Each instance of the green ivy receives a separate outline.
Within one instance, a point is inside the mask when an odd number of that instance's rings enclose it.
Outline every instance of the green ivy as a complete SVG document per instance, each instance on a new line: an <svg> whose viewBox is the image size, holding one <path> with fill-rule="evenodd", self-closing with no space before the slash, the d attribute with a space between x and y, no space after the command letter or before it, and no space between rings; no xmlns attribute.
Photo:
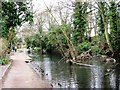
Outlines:
<svg viewBox="0 0 120 90"><path fill-rule="evenodd" d="M32 9L31 11L29 6L28 8L28 4L30 4L29 2L27 5L27 2L8 2L4 1L3 3L2 1L2 8L1 6L2 10L2 14L1 12L2 18L2 28L1 32L2 34L0 36L9 38L8 34L11 27L12 28L13 28L17 26L21 26L23 23L27 22L31 23L33 20L33 16Z"/></svg>
<svg viewBox="0 0 120 90"><path fill-rule="evenodd" d="M85 3L81 2L75 2L75 6L73 16L73 23L74 27L73 34L73 38L74 42L76 45L81 42L84 41L85 35L85 33L87 29L87 19L86 21L87 17L87 9L88 3L84 2Z"/></svg>

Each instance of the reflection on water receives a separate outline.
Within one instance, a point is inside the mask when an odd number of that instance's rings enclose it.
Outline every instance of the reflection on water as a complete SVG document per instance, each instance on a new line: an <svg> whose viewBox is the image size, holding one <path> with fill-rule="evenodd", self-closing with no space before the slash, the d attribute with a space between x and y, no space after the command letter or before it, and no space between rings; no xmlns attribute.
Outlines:
<svg viewBox="0 0 120 90"><path fill-rule="evenodd" d="M101 88L102 87L103 73L101 66L97 66L99 67L92 67L91 70L91 88Z"/></svg>
<svg viewBox="0 0 120 90"><path fill-rule="evenodd" d="M44 63L44 69L45 75L45 79L50 80L52 80L51 71L51 66L49 58L44 58L43 65Z"/></svg>
<svg viewBox="0 0 120 90"><path fill-rule="evenodd" d="M92 63L96 66L94 67L85 67L74 65L70 66L70 65L63 62L58 63L58 62L60 59L60 57L51 55L53 56L46 55L42 56L34 55L34 61L31 63L42 79L44 79L50 81L52 83L53 87L58 88L113 88L120 89L120 69L119 71L117 67L113 72L112 72L107 75L104 74L109 73L106 71L106 67L96 60L98 59L96 59L92 61L96 61Z"/></svg>
<svg viewBox="0 0 120 90"><path fill-rule="evenodd" d="M115 79L116 76L114 72L110 77L110 84L111 88L115 88L116 78Z"/></svg>

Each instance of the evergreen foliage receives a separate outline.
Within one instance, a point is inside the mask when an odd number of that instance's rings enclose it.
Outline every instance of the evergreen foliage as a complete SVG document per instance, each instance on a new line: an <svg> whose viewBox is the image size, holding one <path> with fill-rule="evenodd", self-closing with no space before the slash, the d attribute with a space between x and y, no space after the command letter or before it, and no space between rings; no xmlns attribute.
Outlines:
<svg viewBox="0 0 120 90"><path fill-rule="evenodd" d="M82 3L84 2L75 2L74 12L73 17L74 17L73 22L74 26L73 37L75 43L77 44L84 41L85 39L85 33L87 29L87 19L86 21L87 17L87 7L88 3L86 2Z"/></svg>

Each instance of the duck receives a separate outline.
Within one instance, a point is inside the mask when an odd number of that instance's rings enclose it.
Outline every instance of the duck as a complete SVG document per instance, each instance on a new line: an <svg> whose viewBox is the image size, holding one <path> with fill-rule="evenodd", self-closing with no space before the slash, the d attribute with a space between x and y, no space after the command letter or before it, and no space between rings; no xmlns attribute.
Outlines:
<svg viewBox="0 0 120 90"><path fill-rule="evenodd" d="M61 88L62 85L59 83L58 84Z"/></svg>
<svg viewBox="0 0 120 90"><path fill-rule="evenodd" d="M25 63L29 63L29 61L25 61Z"/></svg>
<svg viewBox="0 0 120 90"><path fill-rule="evenodd" d="M50 85L53 89L53 85L51 84Z"/></svg>
<svg viewBox="0 0 120 90"><path fill-rule="evenodd" d="M44 73L44 70L41 70L42 73Z"/></svg>

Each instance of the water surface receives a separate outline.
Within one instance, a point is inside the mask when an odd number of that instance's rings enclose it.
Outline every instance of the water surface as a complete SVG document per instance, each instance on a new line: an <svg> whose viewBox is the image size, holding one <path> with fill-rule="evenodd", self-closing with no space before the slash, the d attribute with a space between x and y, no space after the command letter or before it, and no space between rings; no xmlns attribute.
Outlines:
<svg viewBox="0 0 120 90"><path fill-rule="evenodd" d="M91 67L87 67L75 65L72 65L72 66L67 63L63 62L64 61L59 62L59 61L61 58L60 56L54 55L33 55L33 59L36 60L31 63L34 68L39 75L43 80L47 80L50 81L54 88L111 88L120 89L120 71L119 67L113 67L116 69L110 69L111 65L106 65L98 61L99 58L93 58L95 59L91 62L96 66ZM118 64L117 66L119 66Z"/></svg>

